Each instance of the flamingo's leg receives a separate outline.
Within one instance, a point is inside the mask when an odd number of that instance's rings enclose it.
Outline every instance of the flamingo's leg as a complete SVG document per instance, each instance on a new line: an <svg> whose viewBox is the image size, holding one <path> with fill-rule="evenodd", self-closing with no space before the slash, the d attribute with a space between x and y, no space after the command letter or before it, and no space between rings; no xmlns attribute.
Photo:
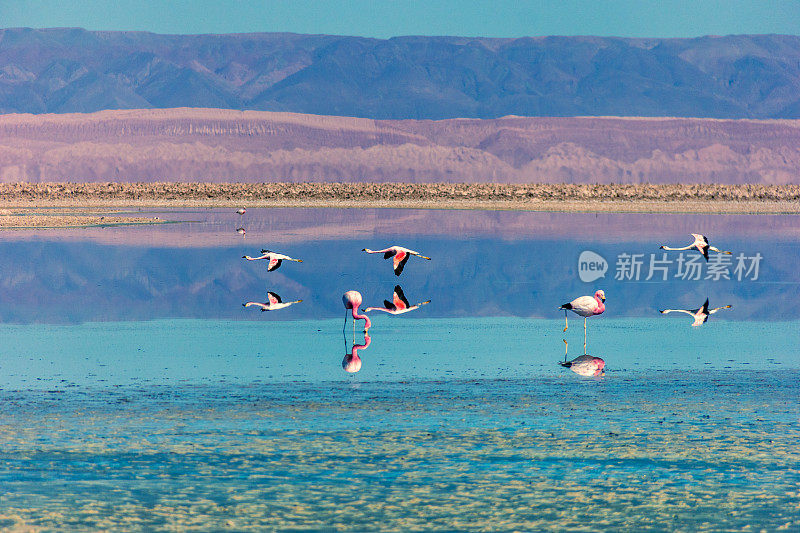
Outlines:
<svg viewBox="0 0 800 533"><path fill-rule="evenodd" d="M586 316L584 319L584 355L586 355L587 334L586 327Z"/></svg>
<svg viewBox="0 0 800 533"><path fill-rule="evenodd" d="M564 327L563 332L566 332L568 328L567 315L567 311L565 308L565 329Z"/></svg>

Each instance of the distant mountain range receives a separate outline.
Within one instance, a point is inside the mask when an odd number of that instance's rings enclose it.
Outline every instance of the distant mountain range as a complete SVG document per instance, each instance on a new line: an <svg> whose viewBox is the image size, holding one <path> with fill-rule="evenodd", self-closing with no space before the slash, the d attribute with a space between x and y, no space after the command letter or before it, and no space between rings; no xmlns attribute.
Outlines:
<svg viewBox="0 0 800 533"><path fill-rule="evenodd" d="M629 183L758 183L779 184L800 182L800 120L734 120L671 118L603 118L599 117L545 118L508 117L499 119L402 120L398 121L267 112L183 108L179 109L102 111L90 114L0 115L0 182L73 181L146 181L274 182L339 181L378 182Z"/></svg>
<svg viewBox="0 0 800 533"><path fill-rule="evenodd" d="M134 32L92 32L81 29L24 29L0 29L0 113L51 113L88 112L109 109L196 107L282 111L387 119L497 118L507 115L540 116L666 116L736 118L800 118L800 36L746 35L684 39L632 39L597 37L545 37L510 39L451 37L399 37L386 40L355 37L284 34L253 34L176 36Z"/></svg>

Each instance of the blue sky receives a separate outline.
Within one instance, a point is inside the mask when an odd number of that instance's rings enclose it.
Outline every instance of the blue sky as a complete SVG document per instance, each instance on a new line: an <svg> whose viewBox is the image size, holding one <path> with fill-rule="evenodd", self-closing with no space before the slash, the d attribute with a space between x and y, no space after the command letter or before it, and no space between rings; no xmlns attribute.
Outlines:
<svg viewBox="0 0 800 533"><path fill-rule="evenodd" d="M451 35L505 37L548 35L609 35L629 37L685 37L749 33L800 34L800 0L660 0L584 0L504 0L482 1L431 0L423 1L401 0L250 0L230 1L188 0L166 1L144 0L0 0L0 27L81 27L93 30L135 30L181 34L204 33L272 32L279 31L364 36L385 38L400 35Z"/></svg>

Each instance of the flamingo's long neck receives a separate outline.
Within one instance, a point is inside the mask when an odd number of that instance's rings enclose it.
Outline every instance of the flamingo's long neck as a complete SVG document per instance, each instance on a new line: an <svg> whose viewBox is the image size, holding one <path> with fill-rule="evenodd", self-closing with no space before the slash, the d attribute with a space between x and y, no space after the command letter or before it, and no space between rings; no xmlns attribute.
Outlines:
<svg viewBox="0 0 800 533"><path fill-rule="evenodd" d="M675 251L688 250L696 246L695 245L694 243L681 248L674 247L662 246L662 249L666 250Z"/></svg>
<svg viewBox="0 0 800 533"><path fill-rule="evenodd" d="M597 296L595 296L597 307L594 314L602 314L605 310L604 302Z"/></svg>
<svg viewBox="0 0 800 533"><path fill-rule="evenodd" d="M371 326L371 322L369 318L366 314L361 315L357 313L357 306L354 306L351 308L352 312L352 316L354 320L357 319L361 319L365 320L365 330L369 329Z"/></svg>

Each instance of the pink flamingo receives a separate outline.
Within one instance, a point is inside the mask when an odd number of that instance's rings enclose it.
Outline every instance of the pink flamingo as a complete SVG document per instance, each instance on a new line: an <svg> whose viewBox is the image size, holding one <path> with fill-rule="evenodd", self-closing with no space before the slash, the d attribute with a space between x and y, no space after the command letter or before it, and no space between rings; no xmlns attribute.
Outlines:
<svg viewBox="0 0 800 533"><path fill-rule="evenodd" d="M366 248L361 250L369 254L378 253L384 253L384 258L387 259L394 256L393 263L393 268L396 276L400 276L406 263L412 254L427 260L431 260L431 257L424 256L417 252L397 245L381 250L373 250Z"/></svg>
<svg viewBox="0 0 800 533"><path fill-rule="evenodd" d="M362 361L356 351L369 347L371 340L370 336L365 331L364 344L353 345L350 353L345 354L342 364L344 370L349 373L356 373L361 369Z"/></svg>
<svg viewBox="0 0 800 533"><path fill-rule="evenodd" d="M568 328L567 317L567 310L571 310L580 316L584 317L584 355L586 352L586 317L602 314L605 310L604 302L605 302L604 290L599 290L592 296L582 296L560 306L559 309L565 309L565 327L563 331L566 332Z"/></svg>
<svg viewBox="0 0 800 533"><path fill-rule="evenodd" d="M364 329L365 334L371 326L371 322L368 316L364 314L361 315L357 314L358 308L362 302L362 295L357 291L352 290L345 293L342 298L345 309L350 309L352 313L354 333L355 335L355 320L360 319L364 319L365 323ZM343 327L343 331L346 324L347 318L347 314L345 314L345 321Z"/></svg>
<svg viewBox="0 0 800 533"><path fill-rule="evenodd" d="M240 208L235 212L241 216L245 214L246 212L246 208L242 207L243 208Z"/></svg>
<svg viewBox="0 0 800 533"><path fill-rule="evenodd" d="M568 368L579 375L588 377L593 376L604 376L605 361L601 358L584 354L570 361L560 362L558 363L562 366Z"/></svg>
<svg viewBox="0 0 800 533"><path fill-rule="evenodd" d="M268 264L267 271L273 271L280 267L283 260L298 262L304 262L300 259L295 259L283 254L263 249L261 251L262 255L257 257L251 257L247 255L241 257L247 260L252 261L266 259L268 260Z"/></svg>
<svg viewBox="0 0 800 533"><path fill-rule="evenodd" d="M382 311L394 315L398 315L415 310L424 305L430 303L430 300L418 303L414 305L410 305L403 292L401 287L398 285L394 287L393 296L393 301L384 300L384 307L368 307L362 311L366 313L372 311Z"/></svg>
<svg viewBox="0 0 800 533"><path fill-rule="evenodd" d="M701 234L696 234L692 233L691 235L695 238L694 242L684 247L677 248L664 246L665 245L660 246L660 249L675 251L682 250L697 249L702 254L706 261L710 260L708 254L709 250L724 254L731 255L731 251L724 251L712 246L710 246L707 237Z"/></svg>
<svg viewBox="0 0 800 533"><path fill-rule="evenodd" d="M732 307L731 305L710 309L709 308L709 300L707 299L701 308L691 310L677 309L669 309L661 310L660 313L667 314L673 312L684 313L693 317L694 321L692 324L693 327L697 327L705 323L708 319L710 315L724 309L728 309Z"/></svg>
<svg viewBox="0 0 800 533"><path fill-rule="evenodd" d="M253 306L260 307L262 312L267 311L271 311L285 308L297 303L300 303L304 300L299 300L288 302L283 302L278 294L271 291L267 293L268 298L268 302L265 303L252 301L241 304L246 308Z"/></svg>

